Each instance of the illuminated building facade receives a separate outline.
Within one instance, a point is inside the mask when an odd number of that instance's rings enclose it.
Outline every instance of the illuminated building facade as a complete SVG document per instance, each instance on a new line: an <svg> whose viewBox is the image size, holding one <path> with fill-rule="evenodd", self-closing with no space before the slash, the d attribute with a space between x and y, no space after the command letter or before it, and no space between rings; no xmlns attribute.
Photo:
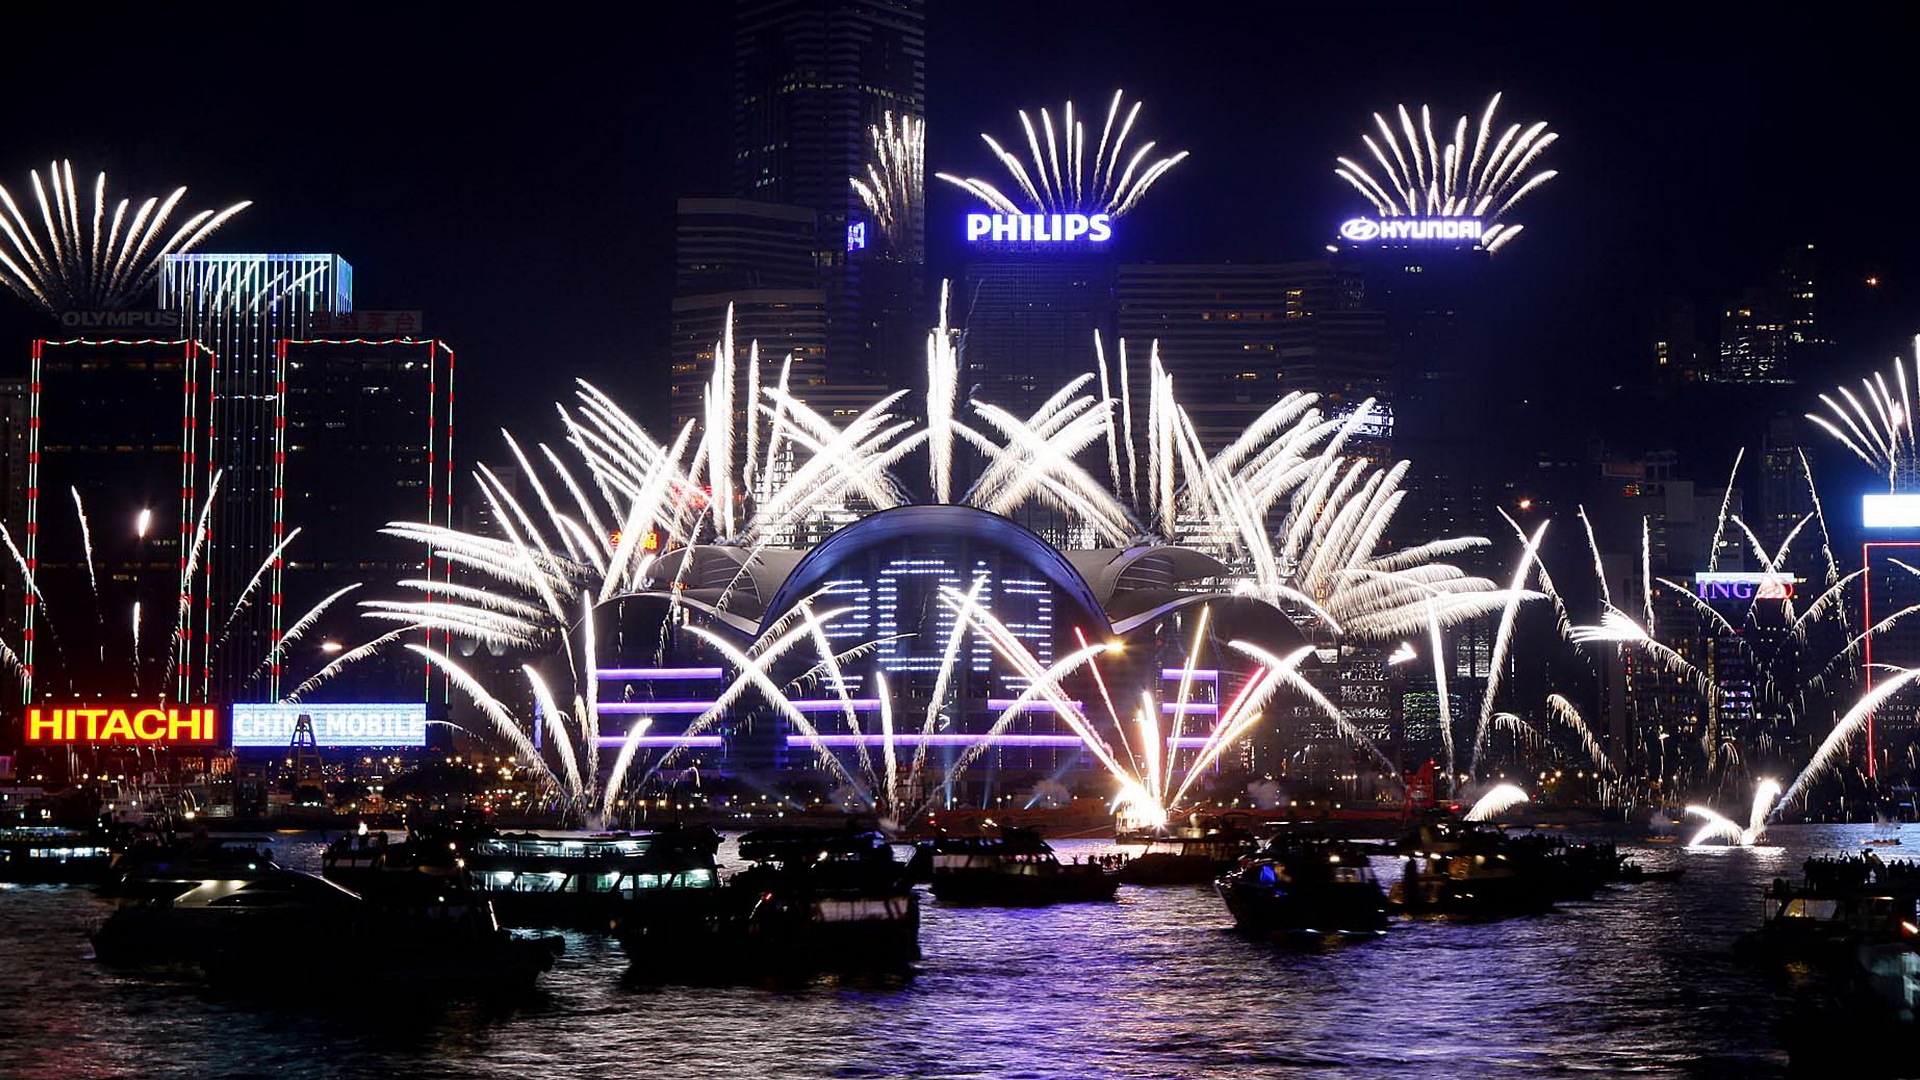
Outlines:
<svg viewBox="0 0 1920 1080"><path fill-rule="evenodd" d="M150 697L165 693L174 701L204 701L207 654L213 642L203 574L187 575L189 546L211 477L207 462L213 355L202 344L188 340L35 340L30 359L26 497L22 552L41 595L23 597L23 701L50 702L97 696Z"/></svg>
<svg viewBox="0 0 1920 1080"><path fill-rule="evenodd" d="M287 377L279 341L312 337L315 320L352 312L352 268L342 257L328 254L189 254L166 255L160 278L160 307L180 315L184 336L199 342L218 359L212 375L213 405L206 462L221 474L220 493L214 504L206 569L210 582L207 600L212 610L230 611L259 567L286 536L285 496ZM283 627L283 598L276 587L261 603L247 606L224 634L224 648L243 656L265 656L278 643ZM221 666L222 684L214 690L224 700L239 700L249 692L274 694L278 679L252 691L245 690L249 665L242 663Z"/></svg>
<svg viewBox="0 0 1920 1080"><path fill-rule="evenodd" d="M1165 673L1181 674L1195 618L1206 605L1215 637L1240 637L1283 652L1298 646L1298 631L1268 606L1215 593L1202 583L1224 574L1224 566L1200 552L1171 546L1061 551L1013 520L959 505L916 505L872 513L808 549L746 549L710 544L665 553L649 570L641 591L602 608L600 689L604 747L618 746L632 722L648 721L643 746L651 752L680 743L687 724L712 705L734 665L704 640L679 628L689 621L741 642L757 639L809 597L816 613L835 612L821 632L840 654L845 698L817 671L792 698L804 724L750 698L688 744L681 765L770 780L819 770L819 751L879 754L883 747L881 698L893 702L888 722L911 757L930 719L929 784L965 757L970 767L944 798L978 800L995 790L1025 791L1044 779L1076 781L1098 767L1071 724L1045 698L1017 706L1030 675L977 630L958 626L942 590L971 591L1041 670L1091 643L1125 643L1060 683L1070 707L1109 742L1129 737L1112 724L1104 695L1113 687L1160 686L1160 709L1171 710L1178 692ZM1191 749L1247 675L1245 656L1221 657L1209 648L1189 683L1185 749ZM769 673L780 686L795 683L815 662L798 653ZM1114 710L1128 718L1142 706L1131 695ZM678 599L680 622L666 618L669 595Z"/></svg>

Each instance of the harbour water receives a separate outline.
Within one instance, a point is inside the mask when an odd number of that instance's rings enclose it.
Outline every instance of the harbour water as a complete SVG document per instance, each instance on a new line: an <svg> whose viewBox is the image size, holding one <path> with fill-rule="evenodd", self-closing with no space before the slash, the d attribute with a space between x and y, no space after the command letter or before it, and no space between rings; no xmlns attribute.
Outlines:
<svg viewBox="0 0 1920 1080"><path fill-rule="evenodd" d="M625 957L611 939L569 933L566 953L532 996L515 1002L399 1002L373 994L336 1000L239 998L99 967L85 937L109 908L85 889L0 887L0 1077L41 1080L111 1077L480 1077L615 1076L1091 1078L1124 1077L1783 1076L1791 1067L1781 1031L1787 995L1731 955L1734 937L1758 924L1761 890L1776 877L1796 878L1809 855L1857 851L1885 828L1776 826L1758 849L1687 850L1676 844L1622 845L1650 869L1684 866L1680 880L1619 886L1548 915L1489 923L1396 922L1385 937L1308 949L1281 948L1236 937L1219 898L1203 888L1122 888L1118 902L1029 910L955 909L930 900L923 906L922 962L911 979L826 979L799 986L644 986L627 981ZM278 845L292 866L318 866L318 836L291 836ZM1920 856L1920 826L1904 826L1881 857ZM1058 841L1064 859L1112 851L1110 843ZM287 980L301 979L301 956L286 956ZM1399 866L1384 858L1376 866L1385 881Z"/></svg>

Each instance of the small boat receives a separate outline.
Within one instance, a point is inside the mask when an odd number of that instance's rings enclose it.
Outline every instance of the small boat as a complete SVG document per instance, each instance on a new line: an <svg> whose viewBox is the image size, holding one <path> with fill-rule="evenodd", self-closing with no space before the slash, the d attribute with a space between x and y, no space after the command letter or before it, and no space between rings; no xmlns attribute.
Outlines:
<svg viewBox="0 0 1920 1080"><path fill-rule="evenodd" d="M1872 846L1896 846L1902 843L1900 837L1878 837L1865 840L1864 844Z"/></svg>
<svg viewBox="0 0 1920 1080"><path fill-rule="evenodd" d="M1349 842L1319 837L1280 836L1214 883L1240 932L1268 937L1305 936L1371 936L1383 933L1387 925L1387 896L1370 868L1367 850Z"/></svg>
<svg viewBox="0 0 1920 1080"><path fill-rule="evenodd" d="M1259 843L1252 833L1244 829L1208 823L1197 824L1161 831L1123 835L1118 839L1121 844L1145 844L1146 850L1127 859L1119 868L1116 877L1121 884L1145 886L1207 884L1236 867L1241 860L1259 850Z"/></svg>
<svg viewBox="0 0 1920 1080"><path fill-rule="evenodd" d="M1535 860L1524 858L1507 835L1494 827L1437 817L1426 822L1400 844L1406 858L1402 878L1388 892L1389 908L1406 914L1472 918L1495 918L1548 911L1555 897L1555 882L1540 872Z"/></svg>
<svg viewBox="0 0 1920 1080"><path fill-rule="evenodd" d="M902 971L918 958L919 906L910 880L885 837L876 831L795 827L751 831L740 838L739 851L752 865L733 874L720 888L684 891L673 903L639 891L624 898L613 922L613 930L635 971L643 975L725 977L742 973L808 973L818 971Z"/></svg>
<svg viewBox="0 0 1920 1080"><path fill-rule="evenodd" d="M275 868L246 877L183 882L177 894L121 904L92 936L97 960L110 966L192 972L212 983L291 993L385 993L494 991L523 989L551 965L561 946L560 938L520 938L499 927L486 900L471 893L451 893L408 905L377 904L317 875Z"/></svg>
<svg viewBox="0 0 1920 1080"><path fill-rule="evenodd" d="M1614 879L1620 883L1664 882L1677 880L1684 873L1684 869L1676 867L1659 870L1650 870L1638 863L1630 861L1622 861Z"/></svg>
<svg viewBox="0 0 1920 1080"><path fill-rule="evenodd" d="M1905 869L1894 870L1880 865L1877 858L1808 859L1799 885L1779 877L1765 893L1761 927L1737 941L1735 952L1764 963L1805 965L1831 971L1848 970L1861 948L1905 943L1914 938L1920 925L1920 877Z"/></svg>
<svg viewBox="0 0 1920 1080"><path fill-rule="evenodd" d="M101 896L117 899L162 899L180 894L183 885L210 879L240 880L281 868L273 859L271 836L205 833L184 838L163 834L143 834L114 855L111 866L96 888Z"/></svg>
<svg viewBox="0 0 1920 1080"><path fill-rule="evenodd" d="M0 828L0 882L17 884L62 885L98 884L108 874L112 859L113 835L104 831L42 826L10 826Z"/></svg>
<svg viewBox="0 0 1920 1080"><path fill-rule="evenodd" d="M1117 872L1093 863L1063 864L1036 830L1004 827L997 835L970 837L944 837L922 843L914 861L929 883L932 894L943 902L995 906L1042 906L1054 904L1113 900L1120 882Z"/></svg>

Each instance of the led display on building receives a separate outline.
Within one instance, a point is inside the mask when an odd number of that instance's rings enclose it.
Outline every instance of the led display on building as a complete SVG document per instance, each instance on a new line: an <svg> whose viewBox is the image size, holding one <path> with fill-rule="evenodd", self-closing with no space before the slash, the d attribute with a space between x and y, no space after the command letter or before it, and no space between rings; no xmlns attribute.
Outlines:
<svg viewBox="0 0 1920 1080"><path fill-rule="evenodd" d="M420 747L426 744L426 706L422 703L323 704L236 704L232 706L232 744L236 749L257 748L285 749L290 744L300 716L309 716L318 747Z"/></svg>
<svg viewBox="0 0 1920 1080"><path fill-rule="evenodd" d="M1792 574L1776 572L1700 572L1695 575L1697 596L1703 600L1729 599L1742 600L1785 600L1793 597L1798 579Z"/></svg>
<svg viewBox="0 0 1920 1080"><path fill-rule="evenodd" d="M1477 245L1483 237L1483 224L1479 219L1459 217L1416 218L1412 217L1370 218L1347 219L1340 227L1340 236L1348 242L1393 245L1415 242L1467 243Z"/></svg>

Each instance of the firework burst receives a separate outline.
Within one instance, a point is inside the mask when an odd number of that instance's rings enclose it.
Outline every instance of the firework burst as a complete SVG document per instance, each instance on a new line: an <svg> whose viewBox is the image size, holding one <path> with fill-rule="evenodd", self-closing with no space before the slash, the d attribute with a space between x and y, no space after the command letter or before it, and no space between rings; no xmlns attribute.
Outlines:
<svg viewBox="0 0 1920 1080"><path fill-rule="evenodd" d="M920 232L920 223L924 210L924 168L926 125L924 119L907 116L898 119L890 112L884 114L882 123L869 127L870 157L865 177L852 177L849 182L894 253L911 258Z"/></svg>
<svg viewBox="0 0 1920 1080"><path fill-rule="evenodd" d="M1464 114L1456 121L1450 140L1443 144L1437 139L1430 107L1421 105L1417 120L1404 104L1396 107L1393 118L1374 113L1378 139L1371 133L1362 136L1374 165L1349 157L1338 157L1335 173L1366 197L1381 216L1474 217L1486 223L1481 244L1490 252L1511 241L1525 226L1500 221L1521 199L1557 175L1556 170L1530 171L1539 155L1558 138L1542 121L1531 125L1511 124L1496 136L1495 115L1502 95L1493 96L1476 127Z"/></svg>
<svg viewBox="0 0 1920 1080"><path fill-rule="evenodd" d="M70 161L50 163L44 176L31 172L32 202L39 213L26 212L7 189L0 185L0 232L6 239L0 247L0 283L50 314L73 309L114 309L126 307L154 281L164 256L192 249L252 202L245 200L219 211L195 211L169 232L168 228L187 188L176 188L170 195L149 197L134 210L132 199L121 199L110 211L104 171L94 181L90 211L85 207Z"/></svg>
<svg viewBox="0 0 1920 1080"><path fill-rule="evenodd" d="M1920 443L1915 442L1916 390L1920 390L1920 338L1916 338L1916 350L1910 375L1908 361L1896 357L1889 375L1878 373L1861 381L1858 395L1844 386L1820 397L1828 412L1804 414L1887 480L1890 491L1920 490Z"/></svg>
<svg viewBox="0 0 1920 1080"><path fill-rule="evenodd" d="M1097 143L1089 161L1087 130L1068 101L1057 124L1049 110L1039 110L1039 128L1023 109L1019 114L1030 158L1024 160L984 132L982 138L1007 171L1024 206L989 181L941 173L936 176L971 193L997 211L1010 214L1031 213L1103 212L1115 217L1126 215L1165 173L1188 156L1186 151L1155 159L1151 140L1130 151L1127 142L1142 106L1139 101L1124 109L1124 91L1115 91Z"/></svg>

